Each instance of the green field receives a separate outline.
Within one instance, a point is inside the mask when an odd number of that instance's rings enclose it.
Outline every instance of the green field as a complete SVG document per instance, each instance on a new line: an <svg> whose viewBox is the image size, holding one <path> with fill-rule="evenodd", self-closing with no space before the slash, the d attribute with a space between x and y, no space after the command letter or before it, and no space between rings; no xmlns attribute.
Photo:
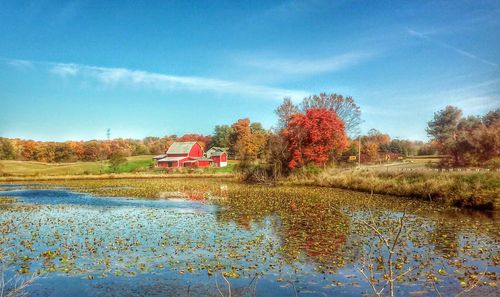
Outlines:
<svg viewBox="0 0 500 297"><path fill-rule="evenodd" d="M107 161L85 162L57 163L49 163L29 161L0 160L0 172L6 176L55 176L70 175L93 174L110 173L109 163ZM119 173L130 172L138 170L148 170L150 166L153 162L150 155L144 155L140 156L127 157L127 163L119 167L115 172Z"/></svg>
<svg viewBox="0 0 500 297"><path fill-rule="evenodd" d="M73 175L91 175L113 173L122 173L145 172L152 173L161 171L150 168L153 164L152 155L142 155L127 158L127 163L120 166L115 170L111 170L108 161L84 162L58 163L49 163L29 161L0 160L0 176L25 177L60 176ZM214 167L203 169L198 169L208 173L233 173L236 165L237 161L230 160L227 167L218 168Z"/></svg>

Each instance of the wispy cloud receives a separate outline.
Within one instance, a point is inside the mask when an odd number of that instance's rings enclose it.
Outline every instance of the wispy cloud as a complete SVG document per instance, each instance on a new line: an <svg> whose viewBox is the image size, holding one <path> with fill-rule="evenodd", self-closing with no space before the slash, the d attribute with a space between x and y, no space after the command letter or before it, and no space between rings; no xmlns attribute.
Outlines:
<svg viewBox="0 0 500 297"><path fill-rule="evenodd" d="M449 89L436 94L442 98L449 98L449 104L459 106L457 107L463 108L466 113L471 113L480 112L497 108L500 108L500 79L493 79L464 86L459 88Z"/></svg>
<svg viewBox="0 0 500 297"><path fill-rule="evenodd" d="M254 67L286 74L297 74L308 75L334 72L351 67L373 57L374 54L366 52L352 52L321 59L312 60L302 59L291 59L269 58L262 57L245 59L245 64Z"/></svg>
<svg viewBox="0 0 500 297"><path fill-rule="evenodd" d="M197 76L181 76L164 74L139 70L135 70L124 68L114 68L68 63L45 63L40 63L48 66L51 73L66 78L71 77L89 80L94 80L102 84L115 87L120 86L136 86L146 88L152 88L165 91L178 89L196 91L207 91L257 96L264 98L280 100L286 96L296 99L300 99L310 94L305 91L249 84L241 82L224 80Z"/></svg>
<svg viewBox="0 0 500 297"><path fill-rule="evenodd" d="M77 74L78 74L79 68L79 66L78 65L70 64L55 64L55 65L51 67L50 71L55 74L65 77L69 76L73 76Z"/></svg>
<svg viewBox="0 0 500 297"><path fill-rule="evenodd" d="M13 60L8 60L7 63L9 65L18 68L31 68L33 67L33 63L30 61L26 60L22 60L12 59Z"/></svg>
<svg viewBox="0 0 500 297"><path fill-rule="evenodd" d="M496 63L486 60L475 55L469 52L446 43L430 37L429 38L428 34L423 33L410 29L408 29L408 33L411 35L419 38L433 43L440 46L451 50L459 54L469 58L472 59L476 60L485 64L496 67L498 66Z"/></svg>
<svg viewBox="0 0 500 297"><path fill-rule="evenodd" d="M493 109L500 108L500 96L472 96L468 97L454 101L452 104L457 106L463 109L467 113L471 114L472 113L478 113Z"/></svg>
<svg viewBox="0 0 500 297"><path fill-rule="evenodd" d="M276 20L287 20L296 19L300 17L318 12L331 11L332 8L338 5L342 4L342 1L320 0L289 0L274 6L266 10L257 17L262 18Z"/></svg>

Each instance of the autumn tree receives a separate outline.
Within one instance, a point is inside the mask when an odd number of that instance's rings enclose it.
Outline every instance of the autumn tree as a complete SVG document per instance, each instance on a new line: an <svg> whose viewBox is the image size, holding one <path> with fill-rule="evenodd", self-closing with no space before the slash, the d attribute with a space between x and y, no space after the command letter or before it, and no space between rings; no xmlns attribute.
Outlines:
<svg viewBox="0 0 500 297"><path fill-rule="evenodd" d="M474 116L462 117L462 111L456 107L448 106L446 108L434 114L434 119L428 122L427 134L437 143L439 152L451 156L454 166L473 165L480 165L499 156L500 136L500 109L487 113L484 117Z"/></svg>
<svg viewBox="0 0 500 297"><path fill-rule="evenodd" d="M391 140L389 135L383 133L376 129L370 129L367 134L368 135L361 136L361 157L363 162L380 161L382 156L390 152L390 144Z"/></svg>
<svg viewBox="0 0 500 297"><path fill-rule="evenodd" d="M66 143L55 143L53 147L54 149L54 156L53 161L56 162L61 162L76 161L76 156L71 147L70 144L65 142Z"/></svg>
<svg viewBox="0 0 500 297"><path fill-rule="evenodd" d="M211 140L211 136L207 135L206 136L201 134L185 134L177 139L177 141L194 141L199 143L202 147L203 148L207 147L210 144Z"/></svg>
<svg viewBox="0 0 500 297"><path fill-rule="evenodd" d="M304 114L298 113L291 116L286 127L283 129L282 133L289 143L288 148L289 157L288 166L291 170L311 163L322 166L335 157L340 155L347 145L347 138L345 132L343 121L338 117L334 111L323 108L312 108L306 110Z"/></svg>
<svg viewBox="0 0 500 297"><path fill-rule="evenodd" d="M357 134L361 120L361 111L359 106L355 102L353 98L349 96L345 97L335 93L328 94L326 93L322 93L318 95L314 95L304 98L299 108L303 111L314 108L319 109L326 109L335 112L337 116L343 121L346 132L350 134Z"/></svg>
<svg viewBox="0 0 500 297"><path fill-rule="evenodd" d="M231 127L233 131L230 138L232 150L235 152L237 159L240 159L244 163L252 163L262 156L265 147L267 134L260 123L251 123L249 119L245 118L246 119L240 119L234 123Z"/></svg>

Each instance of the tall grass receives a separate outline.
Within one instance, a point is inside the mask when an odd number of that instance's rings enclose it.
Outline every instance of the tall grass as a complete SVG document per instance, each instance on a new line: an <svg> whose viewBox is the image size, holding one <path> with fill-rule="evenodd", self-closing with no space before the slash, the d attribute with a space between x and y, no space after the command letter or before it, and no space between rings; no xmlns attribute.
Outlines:
<svg viewBox="0 0 500 297"><path fill-rule="evenodd" d="M445 173L437 172L382 172L363 170L349 170L327 169L317 175L293 175L288 179L293 183L298 184L333 187L382 194L412 197L435 201L439 201L449 205L464 207L491 209L498 209L499 204L500 174L495 172L449 172Z"/></svg>

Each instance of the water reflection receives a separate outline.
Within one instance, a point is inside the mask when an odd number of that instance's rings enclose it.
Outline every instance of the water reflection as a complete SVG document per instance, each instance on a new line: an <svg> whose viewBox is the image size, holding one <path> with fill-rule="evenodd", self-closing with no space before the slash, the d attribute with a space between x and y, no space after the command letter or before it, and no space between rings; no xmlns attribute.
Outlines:
<svg viewBox="0 0 500 297"><path fill-rule="evenodd" d="M247 285L257 278L259 295L290 296L297 292L332 295L369 293L369 285L360 275L358 270L368 247L376 250L380 245L372 231L360 224L356 217L366 218L369 213L374 217L381 231L390 236L391 225L401 212L401 201L377 196L370 213L351 191L338 193L325 189L245 186L215 183L187 186L183 185L152 185L159 200L120 198L100 198L84 193L58 189L23 189L19 186L12 190L1 192L0 196L16 197L19 202L15 207L0 209L1 249L9 252L7 278L17 273L28 275L39 272L47 276L33 287L32 295L61 296L51 288L56 284L69 284L84 295L152 295L170 292L174 295L185 294L189 289L195 295L216 295L215 278L224 286L223 275L231 282L234 296L238 292L251 296ZM408 216L407 229L396 258L397 270L402 271L413 265L423 265L417 274L401 280L398 289L402 295L419 290L431 295L432 290L426 282L426 275L433 270L439 278L441 292L453 293L461 290L460 284L482 271L498 273L498 226L494 217L481 216L478 220L472 212L432 212L425 210ZM111 190L133 196L142 186L131 181L100 188L103 194ZM483 275L485 286L496 281L496 274ZM374 262L387 254L377 252ZM81 189L93 187L85 184Z"/></svg>

